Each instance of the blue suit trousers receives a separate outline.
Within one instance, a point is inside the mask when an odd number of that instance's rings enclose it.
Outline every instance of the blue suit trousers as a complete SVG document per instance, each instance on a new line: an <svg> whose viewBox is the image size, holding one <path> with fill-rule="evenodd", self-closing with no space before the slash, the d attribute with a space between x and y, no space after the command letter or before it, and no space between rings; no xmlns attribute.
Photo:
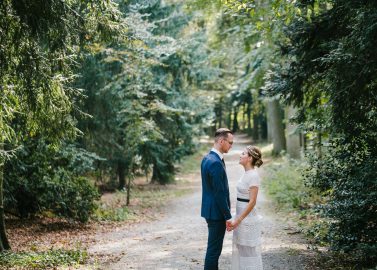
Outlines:
<svg viewBox="0 0 377 270"><path fill-rule="evenodd" d="M205 258L205 263L204 270L218 270L218 261L222 251L223 242L226 229L226 225L225 220L212 220L206 219L208 227L208 237L207 250Z"/></svg>

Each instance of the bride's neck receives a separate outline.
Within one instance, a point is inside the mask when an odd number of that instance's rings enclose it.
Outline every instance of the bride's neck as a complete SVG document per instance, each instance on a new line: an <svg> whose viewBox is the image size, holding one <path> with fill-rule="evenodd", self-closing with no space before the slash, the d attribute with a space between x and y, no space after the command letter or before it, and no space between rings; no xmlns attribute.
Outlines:
<svg viewBox="0 0 377 270"><path fill-rule="evenodd" d="M245 167L244 165L244 170L247 171L254 169L255 168L251 165L246 165Z"/></svg>

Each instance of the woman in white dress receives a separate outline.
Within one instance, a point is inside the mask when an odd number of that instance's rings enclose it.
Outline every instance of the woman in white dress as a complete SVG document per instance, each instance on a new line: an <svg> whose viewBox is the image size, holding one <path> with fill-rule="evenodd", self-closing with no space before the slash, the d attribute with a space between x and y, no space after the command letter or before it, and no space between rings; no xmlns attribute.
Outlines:
<svg viewBox="0 0 377 270"><path fill-rule="evenodd" d="M261 151L257 147L249 145L241 154L239 162L245 169L244 173L237 183L237 194L236 215L228 230L233 230L232 270L259 270L263 269L261 253L261 218L257 213L255 206L256 206L257 197L260 184L260 177L255 167L259 167L263 164Z"/></svg>

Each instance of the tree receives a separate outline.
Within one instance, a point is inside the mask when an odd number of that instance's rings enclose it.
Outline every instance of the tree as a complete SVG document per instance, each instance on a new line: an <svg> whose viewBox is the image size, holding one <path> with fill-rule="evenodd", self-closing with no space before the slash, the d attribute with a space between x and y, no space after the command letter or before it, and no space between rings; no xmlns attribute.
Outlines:
<svg viewBox="0 0 377 270"><path fill-rule="evenodd" d="M107 40L120 29L124 29L119 20L119 14L113 2L91 1L61 1L57 0L47 1L15 1L7 0L0 3L0 39L2 45L0 49L0 103L1 107L0 116L0 144L3 148L4 143L13 142L20 138L32 137L39 133L48 136L51 141L58 142L61 138L74 136L76 132L73 119L71 113L73 109L72 101L76 98L79 93L76 89L71 88L69 84L73 77L72 68L75 63L75 59L83 45L103 39ZM9 249L5 231L3 205L0 205L0 250ZM0 178L0 192L2 190L3 183ZM23 120L14 123L16 117ZM4 157L6 152L2 151L0 156ZM20 125L14 129L13 124ZM1 170L0 175L4 175Z"/></svg>
<svg viewBox="0 0 377 270"><path fill-rule="evenodd" d="M274 71L270 85L272 93L281 95L285 101L299 108L298 119L314 137L315 157L311 164L312 168L306 175L309 183L328 197L326 201L321 207L323 215L328 218L328 241L333 249L353 254L352 258L371 266L377 262L376 208L374 202L377 194L376 185L377 144L375 130L377 130L376 114L377 102L375 95L376 89L377 55L374 49L376 45L377 22L376 17L377 5L375 1L325 1L321 3L314 1L311 5L307 5L307 1L298 1L296 5L300 12L290 23L286 30L286 40L280 44L287 61ZM324 141L326 133L329 139ZM325 142L328 147L322 147Z"/></svg>
<svg viewBox="0 0 377 270"><path fill-rule="evenodd" d="M279 49L273 41L281 37L281 20L276 20L277 14L287 6L280 1L214 1L199 0L193 1L195 6L203 7L213 6L212 12L218 14L215 23L216 36L211 39L210 47L213 51L209 58L213 67L219 66L218 73L212 76L211 89L215 90L219 89L224 93L218 94L217 101L216 109L216 115L219 120L227 117L229 124L233 121L233 126L237 127L237 117L240 110L247 116L247 126L254 140L261 138L267 139L267 134L273 134L273 130L281 131L275 140L275 147L279 152L285 148L282 117L278 117L279 121L267 121L273 119L266 114L266 104L263 90L267 75L270 69L275 63L280 61L276 53ZM234 115L224 115L231 111ZM253 122L253 130L251 131L251 122ZM279 126L270 126L271 123Z"/></svg>
<svg viewBox="0 0 377 270"><path fill-rule="evenodd" d="M270 123L270 130L272 134L273 149L273 153L274 155L278 155L282 152L280 151L286 150L286 146L285 133L283 123L283 111L279 103L279 100L275 98L271 98L273 99L267 102L267 118Z"/></svg>
<svg viewBox="0 0 377 270"><path fill-rule="evenodd" d="M200 128L206 115L203 98L196 93L203 76L193 66L202 60L204 53L196 49L203 43L204 37L195 33L182 34L191 17L183 12L181 4L164 4L160 1L141 2L136 0L121 4L120 8L127 24L131 41L96 47L96 55L87 55L84 60L83 76L77 79L77 86L84 89L84 94L88 97L82 105L81 109L91 114L92 118L80 119L78 126L85 133L80 143L90 151L95 152L106 160L101 163L103 167L116 173L119 180L117 186L120 189L131 187L126 182L126 178L141 170L147 173L152 169L152 181L164 184L174 180L174 163L178 161L185 155L192 152L194 146L193 137L200 132ZM183 40L180 42L175 38L179 36Z"/></svg>
<svg viewBox="0 0 377 270"><path fill-rule="evenodd" d="M301 149L300 136L298 124L294 122L293 118L294 118L297 111L296 109L290 106L288 106L285 110L285 119L287 120L286 127L286 136L287 154L288 154L290 158L296 159L300 159L301 155Z"/></svg>

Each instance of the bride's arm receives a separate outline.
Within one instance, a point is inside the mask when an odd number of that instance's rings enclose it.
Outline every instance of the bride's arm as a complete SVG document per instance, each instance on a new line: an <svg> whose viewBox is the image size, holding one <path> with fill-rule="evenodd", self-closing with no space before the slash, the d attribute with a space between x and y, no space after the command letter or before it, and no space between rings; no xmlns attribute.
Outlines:
<svg viewBox="0 0 377 270"><path fill-rule="evenodd" d="M233 223L233 229L235 229L242 221L252 210L255 207L258 193L258 187L256 186L251 186L249 189L249 200L250 200L246 208L245 209L238 218L237 217Z"/></svg>

